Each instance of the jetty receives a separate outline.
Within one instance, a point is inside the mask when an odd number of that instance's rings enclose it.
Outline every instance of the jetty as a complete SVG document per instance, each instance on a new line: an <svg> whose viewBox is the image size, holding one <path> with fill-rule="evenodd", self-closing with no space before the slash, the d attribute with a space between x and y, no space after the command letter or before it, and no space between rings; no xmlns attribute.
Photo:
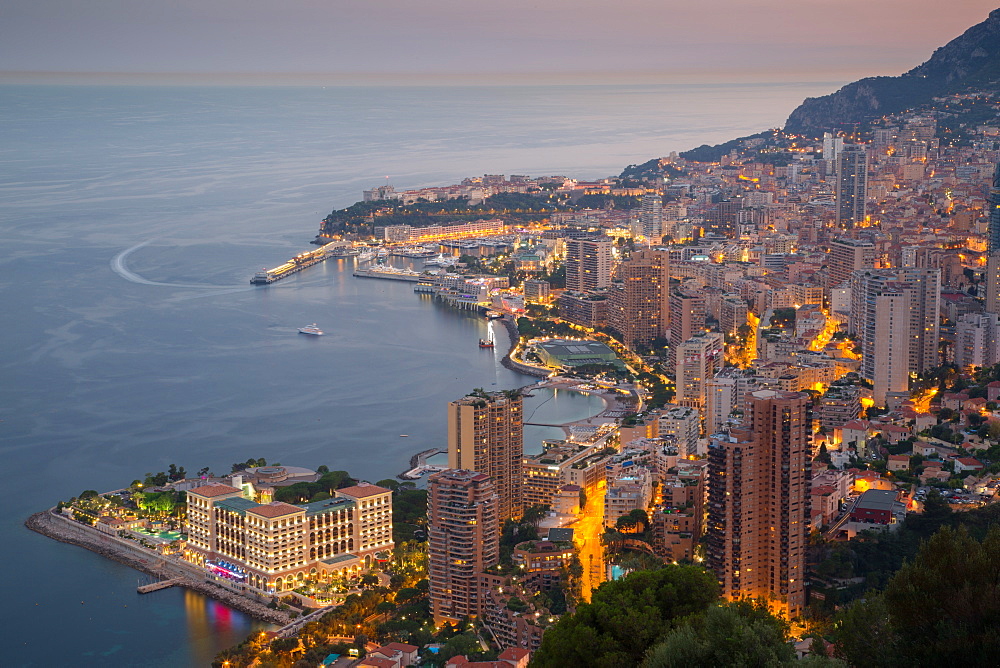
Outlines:
<svg viewBox="0 0 1000 668"><path fill-rule="evenodd" d="M251 284L258 285L268 285L332 257L346 257L349 244L345 242L331 242L315 250L305 252L295 256L285 263L272 269L265 269L253 276L250 280Z"/></svg>
<svg viewBox="0 0 1000 668"><path fill-rule="evenodd" d="M184 582L184 578L178 577L149 584L143 585L137 587L137 593L142 594L150 593L152 592L182 584Z"/></svg>

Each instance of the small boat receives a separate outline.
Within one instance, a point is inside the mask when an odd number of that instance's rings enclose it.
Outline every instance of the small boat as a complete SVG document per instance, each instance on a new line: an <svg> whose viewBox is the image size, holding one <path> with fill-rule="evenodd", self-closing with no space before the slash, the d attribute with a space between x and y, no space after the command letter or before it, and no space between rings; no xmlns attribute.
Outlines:
<svg viewBox="0 0 1000 668"><path fill-rule="evenodd" d="M299 328L298 333L314 336L320 336L325 333L320 329L316 323L305 327Z"/></svg>
<svg viewBox="0 0 1000 668"><path fill-rule="evenodd" d="M504 314L501 312L493 310L487 310L485 313L485 317L490 320L501 319L504 317Z"/></svg>
<svg viewBox="0 0 1000 668"><path fill-rule="evenodd" d="M494 348L494 341L487 339L479 339L479 348Z"/></svg>
<svg viewBox="0 0 1000 668"><path fill-rule="evenodd" d="M409 437L409 435L407 434L402 434L398 436L402 438L405 437Z"/></svg>

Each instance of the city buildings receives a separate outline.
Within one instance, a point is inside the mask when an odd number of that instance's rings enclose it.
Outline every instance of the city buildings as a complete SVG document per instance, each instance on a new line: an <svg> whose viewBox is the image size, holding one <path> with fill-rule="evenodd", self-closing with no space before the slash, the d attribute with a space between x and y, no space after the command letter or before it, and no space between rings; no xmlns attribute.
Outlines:
<svg viewBox="0 0 1000 668"><path fill-rule="evenodd" d="M705 330L706 308L706 301L704 295L700 293L689 293L677 288L670 296L669 312L670 348L669 363L676 363L677 353L681 345L693 336Z"/></svg>
<svg viewBox="0 0 1000 668"><path fill-rule="evenodd" d="M567 239L566 244L566 256L565 260L566 276L566 289L570 291L583 292L608 288L611 283L613 265L612 240L606 237L589 239Z"/></svg>
<svg viewBox="0 0 1000 668"><path fill-rule="evenodd" d="M673 437L679 456L685 458L697 454L697 444L701 431L701 415L699 411L693 408L668 404L660 411L658 421L658 436L662 438Z"/></svg>
<svg viewBox="0 0 1000 668"><path fill-rule="evenodd" d="M701 410L705 407L707 381L712 378L723 365L723 335L716 332L701 332L682 343L677 352L675 381L676 389L675 403Z"/></svg>
<svg viewBox="0 0 1000 668"><path fill-rule="evenodd" d="M649 344L654 338L665 338L668 334L669 302L669 255L666 251L652 250L637 250L626 260L620 264L616 272L617 281L610 293L611 307L609 324L620 332L625 343L631 347Z"/></svg>
<svg viewBox="0 0 1000 668"><path fill-rule="evenodd" d="M391 490L373 485L356 486L335 490L335 498L301 505L294 505L277 501L264 504L245 498L243 490L223 484L207 484L187 490L187 544L183 555L186 560L204 567L209 578L230 589L267 594L274 594L293 589L310 580L324 580L370 568L376 561L389 559L393 548Z"/></svg>
<svg viewBox="0 0 1000 668"><path fill-rule="evenodd" d="M730 436L714 438L709 448L707 565L719 577L724 597L731 599L764 597L788 614L793 617L802 611L805 603L805 554L810 502L809 475L810 432L809 397L804 393L757 390L746 395L744 427L732 431Z"/></svg>
<svg viewBox="0 0 1000 668"><path fill-rule="evenodd" d="M993 313L968 313L961 316L956 324L955 345L954 351L955 363L960 367L975 367L980 368L1000 363L1000 316Z"/></svg>
<svg viewBox="0 0 1000 668"><path fill-rule="evenodd" d="M872 270L854 273L852 277L852 300L850 330L860 336L862 347L862 376L874 384L873 397L877 405L883 406L891 395L901 395L908 392L910 377L939 365L939 334L940 270L927 268L899 268L888 270Z"/></svg>
<svg viewBox="0 0 1000 668"><path fill-rule="evenodd" d="M497 495L497 517L501 524L508 519L520 517L522 512L523 399L518 390L502 392L477 392L457 401L450 402L448 408L448 466L453 469L464 469L488 475L493 480L493 489Z"/></svg>
<svg viewBox="0 0 1000 668"><path fill-rule="evenodd" d="M480 614L482 597L479 581L481 574L498 563L500 523L497 510L499 500L490 477L483 473L453 468L428 477L428 516L429 588L432 612L436 625L446 622L455 623L466 617L474 617Z"/></svg>
<svg viewBox="0 0 1000 668"><path fill-rule="evenodd" d="M833 240L829 245L830 250L828 262L830 287L837 287L850 279L854 271L875 269L876 250L875 245L868 241L864 241L847 238ZM808 303L804 301L798 303Z"/></svg>

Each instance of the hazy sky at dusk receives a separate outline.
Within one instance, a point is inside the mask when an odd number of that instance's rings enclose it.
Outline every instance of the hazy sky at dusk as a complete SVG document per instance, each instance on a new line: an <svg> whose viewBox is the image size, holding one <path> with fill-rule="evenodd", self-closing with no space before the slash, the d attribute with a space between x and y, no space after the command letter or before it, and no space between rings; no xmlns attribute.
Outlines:
<svg viewBox="0 0 1000 668"><path fill-rule="evenodd" d="M846 80L873 74L897 74L923 61L936 48L985 18L1000 0L569 0L277 0L0 0L0 71L277 74L281 73L483 75L483 82L505 79L498 74L560 74L653 80Z"/></svg>

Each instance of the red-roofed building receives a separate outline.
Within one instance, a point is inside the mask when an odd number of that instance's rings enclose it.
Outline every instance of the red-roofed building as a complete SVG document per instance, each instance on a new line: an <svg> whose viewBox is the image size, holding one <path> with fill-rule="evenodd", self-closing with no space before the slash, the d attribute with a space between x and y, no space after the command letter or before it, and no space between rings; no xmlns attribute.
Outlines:
<svg viewBox="0 0 1000 668"><path fill-rule="evenodd" d="M356 668L399 668L399 664L392 660L379 657L378 656L368 655L358 663L354 664Z"/></svg>
<svg viewBox="0 0 1000 668"><path fill-rule="evenodd" d="M960 457L953 460L954 461L955 473L960 473L968 471L978 471L983 469L984 465L977 459L970 457Z"/></svg>
<svg viewBox="0 0 1000 668"><path fill-rule="evenodd" d="M887 469L890 471L905 471L909 469L910 465L910 457L907 455L900 454L898 455L889 455L887 459Z"/></svg>
<svg viewBox="0 0 1000 668"><path fill-rule="evenodd" d="M403 668L409 666L416 665L418 660L418 647L404 643L394 642L371 651L366 658L378 658L387 660L392 662L393 668Z"/></svg>
<svg viewBox="0 0 1000 668"><path fill-rule="evenodd" d="M448 660L445 665L445 668L526 668L530 660L530 652L522 648L510 648L503 650L498 656L497 661L471 662L464 656L460 655Z"/></svg>
<svg viewBox="0 0 1000 668"><path fill-rule="evenodd" d="M987 385L987 399L990 401L1000 401L1000 381L993 381Z"/></svg>

